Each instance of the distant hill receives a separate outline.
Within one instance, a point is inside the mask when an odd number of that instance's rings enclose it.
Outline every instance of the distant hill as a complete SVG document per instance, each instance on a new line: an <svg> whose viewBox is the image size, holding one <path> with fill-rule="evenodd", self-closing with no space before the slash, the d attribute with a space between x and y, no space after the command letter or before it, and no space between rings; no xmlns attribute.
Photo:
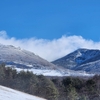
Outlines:
<svg viewBox="0 0 100 100"><path fill-rule="evenodd" d="M55 68L55 67L56 66L51 63L45 60L37 55L34 54L34 53L24 50L20 49L22 48L17 48L11 45L4 45L0 44L0 61L1 63L4 62L9 65L16 65L17 67L21 67L26 68L24 67L30 68L31 67L38 68L42 68L46 69L47 68L52 68L50 69Z"/></svg>
<svg viewBox="0 0 100 100"><path fill-rule="evenodd" d="M100 74L100 50L88 49L79 49L63 57L52 62L54 64L58 66L61 66L65 68L77 71L87 71L85 72Z"/></svg>

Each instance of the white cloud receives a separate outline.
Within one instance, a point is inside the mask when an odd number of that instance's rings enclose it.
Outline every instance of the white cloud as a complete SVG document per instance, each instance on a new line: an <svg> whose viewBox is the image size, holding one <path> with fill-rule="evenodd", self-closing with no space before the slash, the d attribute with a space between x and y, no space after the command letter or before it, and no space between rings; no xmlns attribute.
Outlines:
<svg viewBox="0 0 100 100"><path fill-rule="evenodd" d="M85 39L81 36L62 36L61 38L57 39L49 40L43 39L39 39L32 37L34 38L24 39L17 39L14 37L9 38L6 33L5 31L1 31L0 34L0 43L2 44L9 45L13 45L17 47L22 47L20 48L25 49L35 53L37 55L38 55L43 58L49 61L52 61L59 58L64 56L73 51L79 48L97 49L100 49L100 42L95 42L91 40L87 40Z"/></svg>

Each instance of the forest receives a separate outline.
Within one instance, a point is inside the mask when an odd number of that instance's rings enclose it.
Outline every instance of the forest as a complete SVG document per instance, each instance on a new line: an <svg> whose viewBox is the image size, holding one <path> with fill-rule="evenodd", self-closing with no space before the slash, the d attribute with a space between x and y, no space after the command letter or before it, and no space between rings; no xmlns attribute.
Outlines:
<svg viewBox="0 0 100 100"><path fill-rule="evenodd" d="M24 92L41 97L46 98L48 100L100 100L100 76L98 75L96 75L92 77L74 77L70 76L62 77L48 77L41 75L36 75L32 72L26 71L26 72L22 70L23 71L17 72L16 69L9 67L5 67L5 64L1 64L0 67L0 85L6 86Z"/></svg>

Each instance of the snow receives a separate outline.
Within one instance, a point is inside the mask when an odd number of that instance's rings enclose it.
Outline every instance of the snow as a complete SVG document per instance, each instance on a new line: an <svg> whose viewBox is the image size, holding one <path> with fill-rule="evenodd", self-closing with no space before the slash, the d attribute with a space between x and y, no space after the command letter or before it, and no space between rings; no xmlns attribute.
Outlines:
<svg viewBox="0 0 100 100"><path fill-rule="evenodd" d="M53 64L36 55L32 52L31 52L17 48L13 46L9 45L4 45L0 44L0 62L12 63L10 62L12 62L16 64L28 65L32 65L34 67L35 66L40 67L44 67L48 66L48 67L52 68L55 66Z"/></svg>
<svg viewBox="0 0 100 100"><path fill-rule="evenodd" d="M79 50L76 56L76 58L82 56L82 54Z"/></svg>
<svg viewBox="0 0 100 100"><path fill-rule="evenodd" d="M32 72L37 75L51 76L61 76L59 77L68 76L94 76L94 74L90 74L85 72L86 71L79 71L67 70L63 71L65 70L60 71L62 70L56 70L42 69L32 69L34 68L30 69L26 69L16 68L15 69L19 72L23 70L24 71L28 71Z"/></svg>
<svg viewBox="0 0 100 100"><path fill-rule="evenodd" d="M42 98L41 98L31 95L25 93L12 89L2 86L0 86L0 100L47 100Z"/></svg>
<svg viewBox="0 0 100 100"><path fill-rule="evenodd" d="M88 72L85 74L90 73L95 74L100 74L100 50L90 49L79 49L75 51L57 60L52 62L53 63L59 66L61 66L68 69L76 71L85 71ZM83 72L82 72L83 74L84 75L85 75ZM77 75L77 72L76 73Z"/></svg>
<svg viewBox="0 0 100 100"><path fill-rule="evenodd" d="M100 76L100 60L96 60L98 61L91 62L84 64L83 64L78 67L76 67L76 70L82 69L80 70L84 71L82 70L89 72L90 73L99 74Z"/></svg>
<svg viewBox="0 0 100 100"><path fill-rule="evenodd" d="M81 49L77 50L78 54L77 52L78 55L81 54L79 55L81 56L76 56L76 58L80 57L78 58L84 58L82 59L77 59L76 61L77 63L81 63L88 60L89 59L93 58L99 55L100 53L100 51L98 50L92 50L84 49Z"/></svg>

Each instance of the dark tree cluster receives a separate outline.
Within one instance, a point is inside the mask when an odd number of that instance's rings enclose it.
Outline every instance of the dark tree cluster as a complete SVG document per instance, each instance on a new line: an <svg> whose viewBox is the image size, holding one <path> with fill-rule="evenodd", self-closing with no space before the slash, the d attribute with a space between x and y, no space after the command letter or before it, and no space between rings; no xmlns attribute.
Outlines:
<svg viewBox="0 0 100 100"><path fill-rule="evenodd" d="M51 80L47 78L42 75L38 75L38 76L34 74L31 72L28 71L24 72L26 71L17 72L16 70L9 67L5 67L4 63L3 65L2 63L0 66L0 84L11 88L25 92L31 94L45 98L48 100L57 100L58 96L58 91L57 89Z"/></svg>
<svg viewBox="0 0 100 100"><path fill-rule="evenodd" d="M90 77L86 78L82 77L66 77L62 78L62 79L58 77L59 78L51 78L51 79L57 88L59 92L59 100L100 100L100 76L98 75L93 76L95 77Z"/></svg>
<svg viewBox="0 0 100 100"><path fill-rule="evenodd" d="M9 67L5 67L4 63L3 65L2 63L0 66L0 85L2 85L18 90L34 95L42 97L47 99L48 100L100 100L100 76L98 75L93 76L95 77L87 77L89 78L81 77L46 77L42 75L36 75L31 72L27 71L26 72L24 71L17 72L15 69Z"/></svg>

